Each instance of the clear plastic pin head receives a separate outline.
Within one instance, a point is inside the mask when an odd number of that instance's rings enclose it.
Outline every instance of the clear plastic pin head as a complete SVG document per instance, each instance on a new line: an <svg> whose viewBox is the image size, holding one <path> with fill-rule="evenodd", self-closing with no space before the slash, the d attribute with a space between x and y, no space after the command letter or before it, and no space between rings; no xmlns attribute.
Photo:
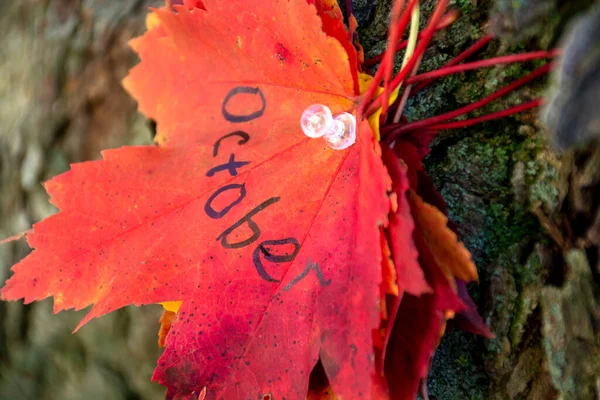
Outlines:
<svg viewBox="0 0 600 400"><path fill-rule="evenodd" d="M330 147L336 150L342 150L347 148L356 142L356 118L351 114L346 112L335 116L334 121L336 128L335 134L325 135L325 140Z"/></svg>
<svg viewBox="0 0 600 400"><path fill-rule="evenodd" d="M305 134L309 137L314 138L323 137L328 145L335 150L342 150L347 148L356 142L356 119L351 113L343 113L333 117L331 111L327 106L320 104L314 104L306 109L301 116L301 126Z"/></svg>
<svg viewBox="0 0 600 400"><path fill-rule="evenodd" d="M333 120L331 111L327 106L320 104L314 104L306 109L301 116L301 126L306 136L313 138L318 138L324 136L331 127Z"/></svg>

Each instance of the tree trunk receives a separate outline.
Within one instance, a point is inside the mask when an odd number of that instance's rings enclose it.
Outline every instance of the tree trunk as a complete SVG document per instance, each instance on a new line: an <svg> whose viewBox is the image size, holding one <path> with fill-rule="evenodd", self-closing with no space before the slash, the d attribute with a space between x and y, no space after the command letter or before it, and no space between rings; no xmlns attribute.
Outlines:
<svg viewBox="0 0 600 400"><path fill-rule="evenodd" d="M102 149L131 144L148 144L152 141L149 123L136 112L136 104L121 87L120 82L137 59L126 43L143 32L148 6L160 6L161 0L20 0L0 2L0 237L4 238L26 230L34 223L55 212L40 182L67 170L70 163L99 158ZM0 399L159 399L164 397L164 388L150 380L160 352L157 345L158 320L161 314L161 306L129 307L90 323L74 335L70 335L86 311L51 314L52 303L50 299L26 306L20 303L0 302ZM27 245L22 241L0 246L0 281L4 282L10 274L9 267L29 252Z"/></svg>

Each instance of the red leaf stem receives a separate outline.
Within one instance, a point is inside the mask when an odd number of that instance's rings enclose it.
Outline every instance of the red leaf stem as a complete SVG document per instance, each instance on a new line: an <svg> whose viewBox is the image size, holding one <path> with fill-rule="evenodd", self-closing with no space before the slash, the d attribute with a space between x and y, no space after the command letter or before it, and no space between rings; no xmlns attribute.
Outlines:
<svg viewBox="0 0 600 400"><path fill-rule="evenodd" d="M464 51L444 65L442 68L451 66L456 65L463 61L478 51L489 43L493 38L491 35L486 35ZM411 97L417 93L421 90L426 87L434 81L434 79L430 79L425 81L424 81L415 86L411 93Z"/></svg>
<svg viewBox="0 0 600 400"><path fill-rule="evenodd" d="M522 78L514 82L486 97L476 102L452 111L436 116L413 122L399 126L396 123L383 128L383 136L389 136L385 139L389 142L394 140L406 132L427 127L428 129L432 126L437 124L470 112L488 104L496 99L505 95L525 84L548 72L551 68L552 64L548 63Z"/></svg>
<svg viewBox="0 0 600 400"><path fill-rule="evenodd" d="M439 22L440 21L447 6L449 0L439 0L427 26L423 32L423 39L418 44L413 55L405 66L401 70L391 82L390 89L392 91L400 85L400 84L410 72L417 61L424 52L428 46ZM383 104L383 96L379 96L368 106L366 113L367 116L377 110ZM378 75L381 66L377 72ZM388 101L386 97L384 101ZM362 107L364 110L364 105Z"/></svg>
<svg viewBox="0 0 600 400"><path fill-rule="evenodd" d="M405 2L404 0L395 0L392 12L392 22L389 29L387 48L381 68L384 68L384 83L382 96L387 99L390 94L390 82L393 76L394 62L397 49L398 39L403 35L410 20L412 11L417 0L411 0L403 13L403 9ZM382 104L382 118L385 119L386 117L389 105L387 101Z"/></svg>
<svg viewBox="0 0 600 400"><path fill-rule="evenodd" d="M487 59L448 67L444 67L433 71L421 74L408 78L405 83L410 84L427 80L476 69L511 63L528 61L541 58L550 58L555 57L559 54L559 50L556 49L551 51L538 51L520 54L515 54Z"/></svg>
<svg viewBox="0 0 600 400"><path fill-rule="evenodd" d="M373 98L379 86L379 84L383 78L384 73L384 69L380 66L372 80L367 90L361 95L360 99L360 103L357 110L357 120L361 121L365 112L365 108Z"/></svg>
<svg viewBox="0 0 600 400"><path fill-rule="evenodd" d="M460 121L438 124L429 126L428 128L434 130L439 130L459 128L475 125L475 124L512 115L533 108L537 107L543 104L543 99L541 98L522 104L497 112L483 116Z"/></svg>
<svg viewBox="0 0 600 400"><path fill-rule="evenodd" d="M439 23L436 27L436 31L446 28L451 25L457 20L460 15L459 9L451 9L448 13L444 15ZM384 52L365 61L362 65L366 68L371 67L380 62L384 59L386 53ZM402 40L397 44L396 49L401 50L407 47L408 43L408 40ZM420 41L423 37L423 31L417 37Z"/></svg>

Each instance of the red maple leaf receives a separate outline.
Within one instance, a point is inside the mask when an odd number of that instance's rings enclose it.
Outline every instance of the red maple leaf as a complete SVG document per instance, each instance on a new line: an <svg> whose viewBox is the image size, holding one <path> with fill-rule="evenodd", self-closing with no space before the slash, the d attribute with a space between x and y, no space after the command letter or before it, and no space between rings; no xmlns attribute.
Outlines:
<svg viewBox="0 0 600 400"><path fill-rule="evenodd" d="M369 396L375 371L372 331L379 327L379 293L381 281L380 226L386 222L389 205L387 194L389 181L367 122L358 125L357 143L343 152L330 149L323 140L306 138L299 126L300 113L313 103L327 104L334 113L351 110L355 102L356 72L339 40L324 34L316 8L303 1L265 3L259 0L240 2L204 1L204 9L173 5L176 12L157 10L154 28L132 43L142 60L125 81L125 86L139 102L140 110L158 123L158 147L132 147L103 152L103 160L73 165L70 171L47 182L45 186L59 213L37 224L26 238L34 251L12 269L15 273L1 293L8 300L24 298L26 303L54 296L54 312L94 305L81 324L126 305L184 301L166 339L166 347L153 377L168 388L168 398L196 396L206 387L209 399L267 396L303 398L307 392L309 374L319 357L336 394L347 398Z"/></svg>

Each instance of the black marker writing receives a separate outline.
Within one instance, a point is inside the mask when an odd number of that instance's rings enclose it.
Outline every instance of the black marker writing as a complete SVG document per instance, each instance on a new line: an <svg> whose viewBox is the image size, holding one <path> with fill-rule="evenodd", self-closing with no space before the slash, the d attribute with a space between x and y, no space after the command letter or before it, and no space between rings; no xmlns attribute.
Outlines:
<svg viewBox="0 0 600 400"><path fill-rule="evenodd" d="M221 112L225 120L232 123L239 123L248 122L259 118L264 114L266 107L266 99L259 87L238 86L229 91L222 102ZM296 238L289 238L263 241L255 248L252 258L256 269L260 277L269 282L279 282L279 280L270 275L263 262L275 264L290 262L294 260L301 248L300 244ZM230 249L242 248L251 244L258 240L261 235L261 230L258 224L253 220L254 216L271 205L280 201L280 197L271 197L254 208L238 221L223 232L215 239L221 243L223 248ZM247 194L245 184L228 184L216 190L205 203L204 210L208 217L215 219L219 219L223 217L234 207L242 202ZM239 95L251 95L260 99L260 106L251 111L238 113L232 111L227 107L234 97ZM233 177L238 176L238 170L250 163L250 161L236 161L234 153L230 153L229 159L226 163L215 166L207 171L206 176L213 177L217 172L226 171ZM244 131L238 130L227 134L217 139L213 146L213 157L217 157L222 141L229 138L239 138L237 143L240 147L250 141L250 135ZM328 284L317 264L308 262L305 270L283 289L286 291L307 275L311 270L315 270L320 283L324 286ZM245 223L251 232L250 236L242 240L237 239L236 230L247 231L247 229L240 229ZM238 105L242 101L248 101L249 96L237 100ZM221 195L225 195L224 199L235 199L233 200L217 201ZM237 191L237 197L233 197L232 193L224 194L231 191ZM215 209L214 202L218 203L217 207L222 209ZM221 206L228 201L232 201L225 206ZM233 236L239 241L234 242ZM253 100L252 104L258 105Z"/></svg>
<svg viewBox="0 0 600 400"><path fill-rule="evenodd" d="M313 270L315 271L317 278L321 286L326 286L331 283L331 279L327 280L325 279L324 275L319 266L316 262L312 263L310 259L306 262L306 268L302 273L297 276L289 283L283 288L283 292L289 291L292 287L304 278Z"/></svg>
<svg viewBox="0 0 600 400"><path fill-rule="evenodd" d="M235 123L239 123L248 122L262 116L266 108L266 100L262 91L258 88L251 87L245 86L238 86L229 91L224 100L222 104L222 114L225 119L230 122ZM261 108L258 110L245 115L235 115L231 113L227 110L227 104L234 96L243 93L256 95L257 93L260 97L261 103Z"/></svg>
<svg viewBox="0 0 600 400"><path fill-rule="evenodd" d="M237 136L242 138L238 141L238 145L243 145L248 142L250 138L249 134L243 131L235 131L230 133L223 136L216 141L213 147L213 157L216 157L218 154L219 147L222 141L227 138Z"/></svg>
<svg viewBox="0 0 600 400"><path fill-rule="evenodd" d="M212 194L210 198L207 201L204 208L206 214L211 218L216 219L220 219L230 211L233 207L241 202L246 196L246 190L244 184L230 184L220 188ZM216 211L212 206L212 203L220 194L230 190L234 190L239 189L239 196L231 203L220 211Z"/></svg>
<svg viewBox="0 0 600 400"><path fill-rule="evenodd" d="M254 242L260 237L261 231L258 225L252 219L252 217L270 205L279 201L280 197L272 197L256 207L233 225L218 236L216 240L221 240L221 245L225 248L231 249L234 248L240 248L248 245ZM245 223L246 223L252 232L252 236L239 242L231 243L228 238L232 232Z"/></svg>
<svg viewBox="0 0 600 400"><path fill-rule="evenodd" d="M265 260L274 263L280 263L293 261L300 250L300 245L297 239L293 238L288 238L284 239L263 241L258 245L253 254L253 261L257 270L257 271L262 278L270 282L280 282L268 274L263 265L261 259L261 253ZM294 250L291 254L287 253L282 255L273 254L274 246L289 246L290 244L294 246Z"/></svg>
<svg viewBox="0 0 600 400"><path fill-rule="evenodd" d="M235 161L235 155L231 154L228 162L224 164L214 167L207 172L206 176L211 177L217 172L227 170L231 176L237 176L237 169L238 169L250 163L249 161Z"/></svg>

